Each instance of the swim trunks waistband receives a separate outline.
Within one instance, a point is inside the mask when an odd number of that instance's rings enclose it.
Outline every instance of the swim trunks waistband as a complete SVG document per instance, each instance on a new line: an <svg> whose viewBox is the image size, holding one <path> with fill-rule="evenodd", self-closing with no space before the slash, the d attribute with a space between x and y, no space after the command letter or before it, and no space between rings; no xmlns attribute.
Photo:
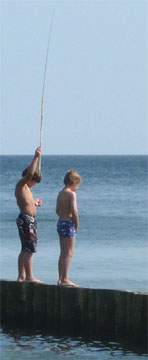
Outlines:
<svg viewBox="0 0 148 360"><path fill-rule="evenodd" d="M35 220L35 216L21 212L20 212L19 216L29 218L32 220Z"/></svg>

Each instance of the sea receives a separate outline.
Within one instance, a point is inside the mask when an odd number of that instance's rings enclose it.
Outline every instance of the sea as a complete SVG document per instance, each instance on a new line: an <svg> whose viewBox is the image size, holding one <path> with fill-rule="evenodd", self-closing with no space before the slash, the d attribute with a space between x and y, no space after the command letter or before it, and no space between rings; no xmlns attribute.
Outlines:
<svg viewBox="0 0 148 360"><path fill-rule="evenodd" d="M70 169L74 169L79 172L82 178L81 185L77 192L77 197L80 219L80 228L76 239L75 250L70 273L71 280L83 287L107 289L116 289L145 292L148 288L148 245L147 241L148 227L148 156L144 155L125 156L73 155L65 156L42 156L42 182L33 188L34 197L43 199L43 205L38 210L37 218L39 239L37 252L34 256L33 265L34 275L44 282L50 284L56 284L58 275L57 268L59 253L59 242L56 230L57 217L55 211L57 194L62 189L64 175ZM114 358L118 360L146 358L147 354L122 347L121 344L96 341L87 341L81 338L58 338L41 334L19 334L1 329L0 335L1 351L1 360L36 359L60 360L64 359L107 360ZM19 212L16 203L14 194L16 182L20 179L22 171L31 161L32 157L28 155L0 156L1 180L0 210L1 264L1 278L12 280L17 279L17 260L20 249L20 242L15 222Z"/></svg>

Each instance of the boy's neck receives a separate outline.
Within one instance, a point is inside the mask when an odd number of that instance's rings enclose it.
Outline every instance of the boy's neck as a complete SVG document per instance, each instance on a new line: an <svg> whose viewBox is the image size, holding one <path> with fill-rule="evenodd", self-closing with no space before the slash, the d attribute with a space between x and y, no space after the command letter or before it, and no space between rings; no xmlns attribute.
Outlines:
<svg viewBox="0 0 148 360"><path fill-rule="evenodd" d="M76 192L76 189L71 186L65 186L65 189L68 190L73 191L71 192Z"/></svg>

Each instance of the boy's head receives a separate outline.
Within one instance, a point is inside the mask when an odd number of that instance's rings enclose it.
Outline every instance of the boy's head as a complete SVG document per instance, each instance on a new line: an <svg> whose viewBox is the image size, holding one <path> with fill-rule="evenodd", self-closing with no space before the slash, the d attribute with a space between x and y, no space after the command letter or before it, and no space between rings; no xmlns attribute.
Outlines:
<svg viewBox="0 0 148 360"><path fill-rule="evenodd" d="M79 187L81 181L81 177L80 176L77 172L73 170L69 170L66 174L64 178L64 182L65 186L69 186L75 189Z"/></svg>
<svg viewBox="0 0 148 360"><path fill-rule="evenodd" d="M42 178L41 174L40 174L36 172L35 172L30 181L33 183L40 183L40 182ZM24 169L22 173L22 177L25 177L27 175L28 169L27 167L26 169Z"/></svg>

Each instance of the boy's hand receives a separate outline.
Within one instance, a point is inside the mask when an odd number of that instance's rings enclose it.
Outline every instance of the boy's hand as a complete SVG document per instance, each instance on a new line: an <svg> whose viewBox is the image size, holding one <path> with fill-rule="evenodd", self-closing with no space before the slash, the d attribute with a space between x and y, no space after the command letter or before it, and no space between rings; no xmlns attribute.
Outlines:
<svg viewBox="0 0 148 360"><path fill-rule="evenodd" d="M76 230L77 232L80 228L80 225L78 224L77 223Z"/></svg>
<svg viewBox="0 0 148 360"><path fill-rule="evenodd" d="M42 152L41 147L38 147L35 152L35 157L38 158L40 157Z"/></svg>
<svg viewBox="0 0 148 360"><path fill-rule="evenodd" d="M36 206L41 206L43 203L42 199L37 198L37 199L34 200L35 207Z"/></svg>

